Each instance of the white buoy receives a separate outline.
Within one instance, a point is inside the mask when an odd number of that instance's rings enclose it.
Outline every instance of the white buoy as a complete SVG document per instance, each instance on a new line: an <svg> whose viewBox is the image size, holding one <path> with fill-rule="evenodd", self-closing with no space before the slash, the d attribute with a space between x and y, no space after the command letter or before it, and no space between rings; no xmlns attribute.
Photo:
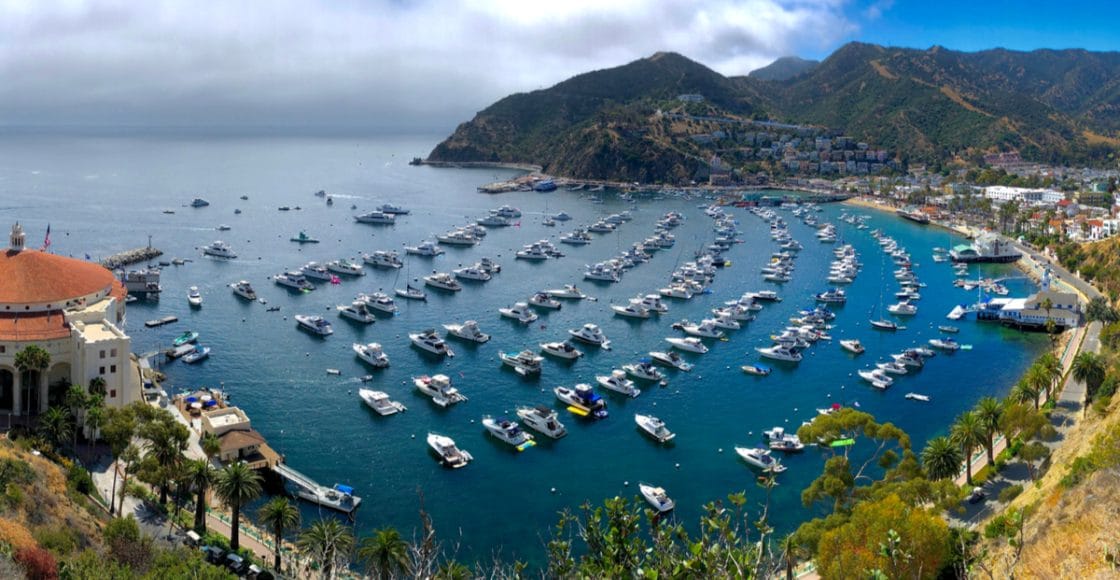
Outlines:
<svg viewBox="0 0 1120 580"><path fill-rule="evenodd" d="M629 486L629 481L624 481L624 486Z"/></svg>
<svg viewBox="0 0 1120 580"><path fill-rule="evenodd" d="M719 448L718 451L718 453L723 453L723 448Z"/></svg>
<svg viewBox="0 0 1120 580"><path fill-rule="evenodd" d="M550 493L554 494L558 492L557 491L555 487L551 487L553 488L550 488Z"/></svg>

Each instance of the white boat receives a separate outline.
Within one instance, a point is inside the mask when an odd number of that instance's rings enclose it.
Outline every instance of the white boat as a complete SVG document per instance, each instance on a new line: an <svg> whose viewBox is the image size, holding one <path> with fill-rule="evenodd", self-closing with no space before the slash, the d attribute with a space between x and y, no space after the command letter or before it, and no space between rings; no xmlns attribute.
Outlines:
<svg viewBox="0 0 1120 580"><path fill-rule="evenodd" d="M709 319L714 326L721 329L730 330L738 330L742 328L741 324L734 319L729 312L720 312L715 318Z"/></svg>
<svg viewBox="0 0 1120 580"><path fill-rule="evenodd" d="M326 267L321 265L316 262L312 261L302 267L300 271L307 278L325 281L331 281L334 277Z"/></svg>
<svg viewBox="0 0 1120 580"><path fill-rule="evenodd" d="M388 214L401 215L408 215L410 212L410 210L404 208L390 203L385 203L378 207L377 210Z"/></svg>
<svg viewBox="0 0 1120 580"><path fill-rule="evenodd" d="M558 310L562 308L562 303L555 299L545 292L536 292L528 299L528 303L533 306L540 308Z"/></svg>
<svg viewBox="0 0 1120 580"><path fill-rule="evenodd" d="M566 284L563 288L546 290L545 293L554 298L567 299L584 299L588 296L584 294L574 285Z"/></svg>
<svg viewBox="0 0 1120 580"><path fill-rule="evenodd" d="M790 362L800 362L803 356L796 348L783 343L779 343L768 347L756 347L756 350L761 356L775 360Z"/></svg>
<svg viewBox="0 0 1120 580"><path fill-rule="evenodd" d="M735 447L736 453L749 464L760 469L764 472L771 473L780 473L786 470L785 466L781 465L780 461L771 456L771 452L769 449L759 448Z"/></svg>
<svg viewBox="0 0 1120 580"><path fill-rule="evenodd" d="M901 329L896 323L890 320L884 319L880 319L878 320L871 320L870 323L873 327L877 329L884 330L893 331Z"/></svg>
<svg viewBox="0 0 1120 580"><path fill-rule="evenodd" d="M549 227L554 227L558 224L557 223L554 219L550 217L546 217L543 221L542 219L542 225Z"/></svg>
<svg viewBox="0 0 1120 580"><path fill-rule="evenodd" d="M930 345L935 348L951 352L959 350L961 346L958 342L951 338L935 338L928 341Z"/></svg>
<svg viewBox="0 0 1120 580"><path fill-rule="evenodd" d="M411 300L426 301L426 294L423 290L414 287L409 284L404 288L395 288L394 291L397 296Z"/></svg>
<svg viewBox="0 0 1120 580"><path fill-rule="evenodd" d="M438 289L454 292L461 291L462 287L451 274L440 272L435 272L423 278L425 285Z"/></svg>
<svg viewBox="0 0 1120 580"><path fill-rule="evenodd" d="M608 416L606 400L594 392L591 386L585 383L580 383L571 388L561 386L554 389L554 393L559 401L569 405L568 410L580 416L590 416L596 418L604 418Z"/></svg>
<svg viewBox="0 0 1120 580"><path fill-rule="evenodd" d="M518 218L522 216L522 212L518 208L508 205L504 205L493 211L493 214L508 218Z"/></svg>
<svg viewBox="0 0 1120 580"><path fill-rule="evenodd" d="M340 316L359 322L366 324L371 324L375 322L376 318L373 313L368 310L364 301L355 301L347 306L337 306L336 308Z"/></svg>
<svg viewBox="0 0 1120 580"><path fill-rule="evenodd" d="M651 415L635 414L634 418L635 422L641 430L656 440L661 443L665 443L675 438L676 434L670 431L662 420Z"/></svg>
<svg viewBox="0 0 1120 580"><path fill-rule="evenodd" d="M932 398L927 395L916 393L911 392L906 394L905 398L910 400L914 400L922 402L930 402Z"/></svg>
<svg viewBox="0 0 1120 580"><path fill-rule="evenodd" d="M467 280L482 281L489 281L492 277L489 273L475 266L469 266L456 269L452 271L455 277Z"/></svg>
<svg viewBox="0 0 1120 580"><path fill-rule="evenodd" d="M330 323L320 316L310 315L295 315L294 317L300 327L320 336L328 336L333 334L333 328Z"/></svg>
<svg viewBox="0 0 1120 580"><path fill-rule="evenodd" d="M363 276L365 273L362 264L353 262L347 259L331 260L326 264L326 268L330 271L339 274L354 276Z"/></svg>
<svg viewBox="0 0 1120 580"><path fill-rule="evenodd" d="M902 375L908 374L907 366L897 361L891 361L889 362L882 362L875 365L877 368L889 374Z"/></svg>
<svg viewBox="0 0 1120 580"><path fill-rule="evenodd" d="M431 376L426 375L413 378L414 385L422 393L432 398L433 402L441 407L445 407L468 400L451 384L451 380L447 375L439 374Z"/></svg>
<svg viewBox="0 0 1120 580"><path fill-rule="evenodd" d="M515 258L533 261L547 260L549 257L549 253L543 248L535 244L531 244L524 247L515 253Z"/></svg>
<svg viewBox="0 0 1120 580"><path fill-rule="evenodd" d="M659 289L659 294L664 297L687 300L693 298L693 293L687 288L681 285L674 284L664 288Z"/></svg>
<svg viewBox="0 0 1120 580"><path fill-rule="evenodd" d="M543 353L567 360L576 360L584 354L566 341L562 342L557 342L541 343L540 347Z"/></svg>
<svg viewBox="0 0 1120 580"><path fill-rule="evenodd" d="M839 341L840 346L844 349L855 354L862 354L866 350L858 339L844 339Z"/></svg>
<svg viewBox="0 0 1120 580"><path fill-rule="evenodd" d="M687 362L679 354L671 350L667 352L653 351L649 352L650 357L654 361L686 372L692 370L692 364Z"/></svg>
<svg viewBox="0 0 1120 580"><path fill-rule="evenodd" d="M625 371L616 369L611 371L611 375L596 375L596 382L602 387L633 398L641 394L640 389L636 388L632 380L628 379Z"/></svg>
<svg viewBox="0 0 1120 580"><path fill-rule="evenodd" d="M376 268L387 268L398 269L404 266L403 261L401 261L397 252L393 251L378 250L370 254L364 254L362 257L364 262Z"/></svg>
<svg viewBox="0 0 1120 580"><path fill-rule="evenodd" d="M706 338L720 338L724 336L723 332L717 328L712 319L706 319L698 323L691 323L687 321L682 321L673 325L673 328L678 329L691 336Z"/></svg>
<svg viewBox="0 0 1120 580"><path fill-rule="evenodd" d="M364 389L359 389L359 396L369 407L382 416L392 415L407 410L403 404L392 400L387 393L380 391L362 388Z"/></svg>
<svg viewBox="0 0 1120 580"><path fill-rule="evenodd" d="M674 337L664 339L674 348L685 351L702 354L708 352L708 348L699 338L691 337L680 338Z"/></svg>
<svg viewBox="0 0 1120 580"><path fill-rule="evenodd" d="M359 300L363 300L368 308L391 314L396 312L397 308L392 297L380 292L376 292L368 295L360 294L358 297Z"/></svg>
<svg viewBox="0 0 1120 580"><path fill-rule="evenodd" d="M202 248L203 253L207 255L224 258L228 258L232 259L237 257L237 255L232 249L228 243L218 240Z"/></svg>
<svg viewBox="0 0 1120 580"><path fill-rule="evenodd" d="M602 263L598 263L587 267L583 278L588 280L612 282L620 282L619 272L612 267Z"/></svg>
<svg viewBox="0 0 1120 580"><path fill-rule="evenodd" d="M539 374L541 371L543 358L529 350L525 350L515 355L508 354L504 352L499 352L499 359L506 365L514 369L519 375L524 376L531 374Z"/></svg>
<svg viewBox="0 0 1120 580"><path fill-rule="evenodd" d="M466 466L473 458L469 452L458 449L454 440L448 437L429 432L427 438L427 442L430 448L437 454L440 459L441 463L448 467L457 469Z"/></svg>
<svg viewBox="0 0 1120 580"><path fill-rule="evenodd" d="M892 314L898 316L914 316L917 312L917 307L907 301L902 301L888 307L887 310Z"/></svg>
<svg viewBox="0 0 1120 580"><path fill-rule="evenodd" d="M357 357L374 368L386 368L391 364L388 356L383 350L381 344L374 342L365 344L356 343L352 344L352 349L355 353Z"/></svg>
<svg viewBox="0 0 1120 580"><path fill-rule="evenodd" d="M624 365L622 368L625 372L636 379L659 382L664 380L664 375L648 361L638 361L640 362Z"/></svg>
<svg viewBox="0 0 1120 580"><path fill-rule="evenodd" d="M576 339L583 342L601 347L605 350L610 350L611 344L597 325L588 322L578 329L569 329L568 331L571 336Z"/></svg>
<svg viewBox="0 0 1120 580"><path fill-rule="evenodd" d="M410 333L409 336L412 344L425 351L442 356L454 357L454 353L438 335L434 329L428 329L418 333Z"/></svg>
<svg viewBox="0 0 1120 580"><path fill-rule="evenodd" d="M761 301L782 301L778 294L774 291L770 290L764 290L756 292L750 294L751 298Z"/></svg>
<svg viewBox="0 0 1120 580"><path fill-rule="evenodd" d="M482 424L487 431L494 437L499 440L509 444L520 451L536 445L531 435L522 430L517 422L504 418L494 418L490 416L484 416L482 419Z"/></svg>
<svg viewBox="0 0 1120 580"><path fill-rule="evenodd" d="M424 241L415 246L406 246L405 250L407 254L428 257L434 257L443 254L444 250L431 241Z"/></svg>
<svg viewBox="0 0 1120 580"><path fill-rule="evenodd" d="M668 306L663 302L658 294L648 294L631 299L630 300L630 304L639 306L651 312L660 314L668 312Z"/></svg>
<svg viewBox="0 0 1120 580"><path fill-rule="evenodd" d="M763 437L767 440L769 449L786 452L798 452L803 450L805 446L796 434L788 433L780 426L776 426L769 430L763 432Z"/></svg>
<svg viewBox="0 0 1120 580"><path fill-rule="evenodd" d="M279 285L299 290L306 291L315 290L313 283L309 282L302 272L291 271L274 276L274 282Z"/></svg>
<svg viewBox="0 0 1120 580"><path fill-rule="evenodd" d="M538 315L528 307L528 304L524 302L516 302L512 307L499 308L499 314L503 317L510 318L524 324L530 324L538 319Z"/></svg>
<svg viewBox="0 0 1120 580"><path fill-rule="evenodd" d="M759 376L768 376L772 372L771 368L762 365L754 364L747 365L743 365L741 369L744 373Z"/></svg>
<svg viewBox="0 0 1120 580"><path fill-rule="evenodd" d="M437 236L437 241L442 244L452 245L473 246L479 243L480 240L472 234L464 230L456 229Z"/></svg>
<svg viewBox="0 0 1120 580"><path fill-rule="evenodd" d="M395 224L395 215L390 213L375 210L354 216L354 221L361 223L384 225L390 225Z"/></svg>
<svg viewBox="0 0 1120 580"><path fill-rule="evenodd" d="M502 268L500 264L497 263L489 257L484 257L474 266L493 276L495 274L500 273Z"/></svg>
<svg viewBox="0 0 1120 580"><path fill-rule="evenodd" d="M190 306L194 308L198 308L202 306L202 296L197 286L190 286L187 296L187 300Z"/></svg>
<svg viewBox="0 0 1120 580"><path fill-rule="evenodd" d="M477 224L481 226L492 227L504 227L512 225L511 219L500 215L492 211L490 214L476 221Z"/></svg>
<svg viewBox="0 0 1120 580"><path fill-rule="evenodd" d="M859 370L857 373L861 378L870 383L875 387L881 389L885 389L893 384L893 379L882 370L877 368L875 369L869 369Z"/></svg>
<svg viewBox="0 0 1120 580"><path fill-rule="evenodd" d="M193 351L183 356L182 359L186 364L193 364L207 359L211 351L210 347L198 345Z"/></svg>
<svg viewBox="0 0 1120 580"><path fill-rule="evenodd" d="M558 420L558 413L554 410L544 406L538 406L536 407L521 407L516 410L517 415L522 421L524 425L549 437L555 439L559 439L567 435L566 427Z"/></svg>
<svg viewBox="0 0 1120 580"><path fill-rule="evenodd" d="M629 304L625 305L611 305L611 308L617 315L630 318L647 319L651 316L650 311L646 309L639 304Z"/></svg>
<svg viewBox="0 0 1120 580"><path fill-rule="evenodd" d="M229 285L234 294L251 301L257 300L257 296L254 289L248 281L243 280Z"/></svg>
<svg viewBox="0 0 1120 580"><path fill-rule="evenodd" d="M481 332L476 321L472 320L468 320L461 324L447 324L443 325L449 335L461 339L481 343L488 342L491 338L489 334Z"/></svg>
<svg viewBox="0 0 1120 580"><path fill-rule="evenodd" d="M665 513L674 509L675 505L673 500L669 497L663 488L643 483L639 483L639 490L645 500L656 510L661 513Z"/></svg>

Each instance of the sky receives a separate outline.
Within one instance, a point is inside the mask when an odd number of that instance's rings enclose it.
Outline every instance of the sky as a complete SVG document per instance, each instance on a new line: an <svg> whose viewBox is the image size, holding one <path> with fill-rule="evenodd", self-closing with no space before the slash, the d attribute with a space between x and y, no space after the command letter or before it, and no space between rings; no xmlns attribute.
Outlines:
<svg viewBox="0 0 1120 580"><path fill-rule="evenodd" d="M1081 47L1097 50L1120 50L1120 3L927 0L359 0L0 0L0 125L252 127L351 127L400 131L448 131L504 95L547 87L581 72L615 66L662 51L676 51L727 75L743 75L786 54L821 59L851 40L923 48L938 45L967 51L999 46L1016 49Z"/></svg>

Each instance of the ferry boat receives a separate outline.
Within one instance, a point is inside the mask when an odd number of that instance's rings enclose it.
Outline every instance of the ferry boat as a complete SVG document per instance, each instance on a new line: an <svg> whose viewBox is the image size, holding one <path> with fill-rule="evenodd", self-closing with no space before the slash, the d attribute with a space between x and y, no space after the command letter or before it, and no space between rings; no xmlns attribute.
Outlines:
<svg viewBox="0 0 1120 580"><path fill-rule="evenodd" d="M414 385L422 393L432 398L433 402L441 407L445 407L468 400L451 384L451 380L447 375L441 374L430 376L425 375L413 378Z"/></svg>
<svg viewBox="0 0 1120 580"><path fill-rule="evenodd" d="M488 342L491 338L489 334L481 332L476 321L472 320L468 320L461 324L445 324L443 326L450 336L465 340L481 343Z"/></svg>
<svg viewBox="0 0 1120 580"><path fill-rule="evenodd" d="M300 327L313 333L324 337L333 334L333 326L320 316L306 315L295 315L295 319Z"/></svg>
<svg viewBox="0 0 1120 580"><path fill-rule="evenodd" d="M671 350L667 352L655 351L648 352L653 361L686 372L692 370L692 365L686 361L678 354Z"/></svg>
<svg viewBox="0 0 1120 580"><path fill-rule="evenodd" d="M248 281L243 280L229 285L234 294L251 301L257 300L257 295L251 285Z"/></svg>
<svg viewBox="0 0 1120 580"><path fill-rule="evenodd" d="M396 218L394 214L384 212L375 210L354 216L354 221L361 223L384 225L391 225L395 224Z"/></svg>
<svg viewBox="0 0 1120 580"><path fill-rule="evenodd" d="M499 357L502 363L514 369L519 375L524 376L531 374L539 374L541 371L543 358L530 351L526 349L515 355L511 355L504 352L499 352Z"/></svg>
<svg viewBox="0 0 1120 580"><path fill-rule="evenodd" d="M211 351L210 347L198 345L193 351L183 356L182 359L186 364L193 364L206 359L210 355Z"/></svg>
<svg viewBox="0 0 1120 580"><path fill-rule="evenodd" d="M378 207L377 210L387 214L402 215L408 215L410 212L410 210L404 208L390 203L385 203Z"/></svg>
<svg viewBox="0 0 1120 580"><path fill-rule="evenodd" d="M536 444L531 435L522 430L516 422L505 418L494 418L490 416L484 416L481 423L491 436L512 446L520 452Z"/></svg>
<svg viewBox="0 0 1120 580"><path fill-rule="evenodd" d="M574 360L584 355L583 353L564 340L563 342L557 342L541 343L540 348L543 353L567 360Z"/></svg>
<svg viewBox="0 0 1120 580"><path fill-rule="evenodd" d="M320 240L307 235L304 231L300 231L297 236L290 237L290 241L295 242L300 244L309 243L320 243Z"/></svg>
<svg viewBox="0 0 1120 580"><path fill-rule="evenodd" d="M454 440L449 437L430 432L427 437L427 442L429 446L438 456L442 464L450 468L456 469L464 467L474 458L468 452L458 449Z"/></svg>
<svg viewBox="0 0 1120 580"><path fill-rule="evenodd" d="M788 433L780 425L763 432L763 437L767 440L769 449L786 452L799 452L803 450L805 446L796 434Z"/></svg>
<svg viewBox="0 0 1120 580"><path fill-rule="evenodd" d="M203 300L202 296L197 286L191 286L188 291L187 298L189 305L193 308L201 308Z"/></svg>
<svg viewBox="0 0 1120 580"><path fill-rule="evenodd" d="M578 329L569 329L569 333L573 338L586 343L598 346L606 350L610 350L611 344L597 325L588 322Z"/></svg>
<svg viewBox="0 0 1120 580"><path fill-rule="evenodd" d="M428 329L418 333L410 333L409 336L412 344L425 351L436 355L443 356L454 357L454 353L438 335L434 329Z"/></svg>
<svg viewBox="0 0 1120 580"><path fill-rule="evenodd" d="M366 324L371 324L376 321L376 317L368 310L364 301L355 301L347 306L337 306L336 309L342 317Z"/></svg>
<svg viewBox="0 0 1120 580"><path fill-rule="evenodd" d="M672 337L664 339L674 348L685 351L694 353L703 354L708 352L708 348L699 338L691 337L679 338Z"/></svg>
<svg viewBox="0 0 1120 580"><path fill-rule="evenodd" d="M529 298L528 303L534 307L558 310L562 308L562 303L555 299L545 292L536 292Z"/></svg>
<svg viewBox="0 0 1120 580"><path fill-rule="evenodd" d="M206 246L204 246L202 250L204 254L217 257L232 259L237 257L237 255L232 249L229 244L220 240L218 240Z"/></svg>
<svg viewBox="0 0 1120 580"><path fill-rule="evenodd" d="M359 397L372 409L380 415L385 416L396 414L407 410L404 405L391 399L386 392L362 388L358 390Z"/></svg>
<svg viewBox="0 0 1120 580"><path fill-rule="evenodd" d="M366 344L352 343L352 349L357 357L374 368L386 368L391 364L388 356L383 350L381 344L374 342Z"/></svg>
<svg viewBox="0 0 1120 580"><path fill-rule="evenodd" d="M308 281L302 272L294 271L290 271L285 273L274 276L274 282L279 285L303 291L310 291L315 289L314 285Z"/></svg>
<svg viewBox="0 0 1120 580"><path fill-rule="evenodd" d="M676 434L670 431L662 420L651 415L635 414L634 418L635 422L642 431L660 443L666 443L675 438Z"/></svg>
<svg viewBox="0 0 1120 580"><path fill-rule="evenodd" d="M529 324L537 320L539 316L529 308L527 303L523 302L517 302L511 307L499 308L499 314L504 317L513 319L523 324Z"/></svg>
<svg viewBox="0 0 1120 580"><path fill-rule="evenodd" d="M608 416L606 401L599 395L595 393L590 385L582 383L570 388L561 386L554 388L554 393L559 401L569 405L568 410L574 414L585 417L604 418Z"/></svg>
<svg viewBox="0 0 1120 580"><path fill-rule="evenodd" d="M625 371L615 369L611 371L611 375L596 375L596 382L602 387L633 398L641 394L641 390L635 387L633 381L627 378Z"/></svg>
<svg viewBox="0 0 1120 580"><path fill-rule="evenodd" d="M781 465L780 461L772 457L770 449L758 448L735 447L736 453L745 461L749 464L762 470L763 472L775 474L780 473L786 470L785 466Z"/></svg>
<svg viewBox="0 0 1120 580"><path fill-rule="evenodd" d="M366 254L362 256L364 262L376 268L387 268L398 269L403 267L403 261L401 261L397 252L391 251L378 250L370 254Z"/></svg>
<svg viewBox="0 0 1120 580"><path fill-rule="evenodd" d="M558 413L550 408L543 406L518 408L516 412L518 417L523 421L524 425L553 439L558 439L567 435L566 427L558 420Z"/></svg>
<svg viewBox="0 0 1120 580"><path fill-rule="evenodd" d="M363 301L367 307L385 313L392 314L396 312L397 308L393 299L389 296L380 292L376 292L368 295L362 294L358 294L358 299Z"/></svg>
<svg viewBox="0 0 1120 580"><path fill-rule="evenodd" d="M662 488L643 483L639 483L639 490L644 499L656 510L660 513L665 513L674 509L675 505L674 501L668 497L666 491Z"/></svg>
<svg viewBox="0 0 1120 580"><path fill-rule="evenodd" d="M451 274L439 272L436 272L423 278L426 285L437 289L455 292L461 291L462 287Z"/></svg>
<svg viewBox="0 0 1120 580"><path fill-rule="evenodd" d="M406 253L410 255L416 255L424 257L434 257L443 254L444 250L434 243L430 241L424 241L415 246L406 246L405 249Z"/></svg>
<svg viewBox="0 0 1120 580"><path fill-rule="evenodd" d="M364 276L365 273L361 264L345 259L332 260L325 265L328 271L339 274L354 276Z"/></svg>

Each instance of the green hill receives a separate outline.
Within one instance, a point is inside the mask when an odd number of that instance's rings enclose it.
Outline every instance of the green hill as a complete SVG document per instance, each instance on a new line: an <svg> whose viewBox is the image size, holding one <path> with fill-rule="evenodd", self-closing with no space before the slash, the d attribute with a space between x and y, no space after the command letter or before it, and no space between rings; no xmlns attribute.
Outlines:
<svg viewBox="0 0 1120 580"><path fill-rule="evenodd" d="M766 66L755 70L748 74L749 78L762 81L785 81L807 72L819 65L819 61L802 59L796 56L786 56L778 59Z"/></svg>

